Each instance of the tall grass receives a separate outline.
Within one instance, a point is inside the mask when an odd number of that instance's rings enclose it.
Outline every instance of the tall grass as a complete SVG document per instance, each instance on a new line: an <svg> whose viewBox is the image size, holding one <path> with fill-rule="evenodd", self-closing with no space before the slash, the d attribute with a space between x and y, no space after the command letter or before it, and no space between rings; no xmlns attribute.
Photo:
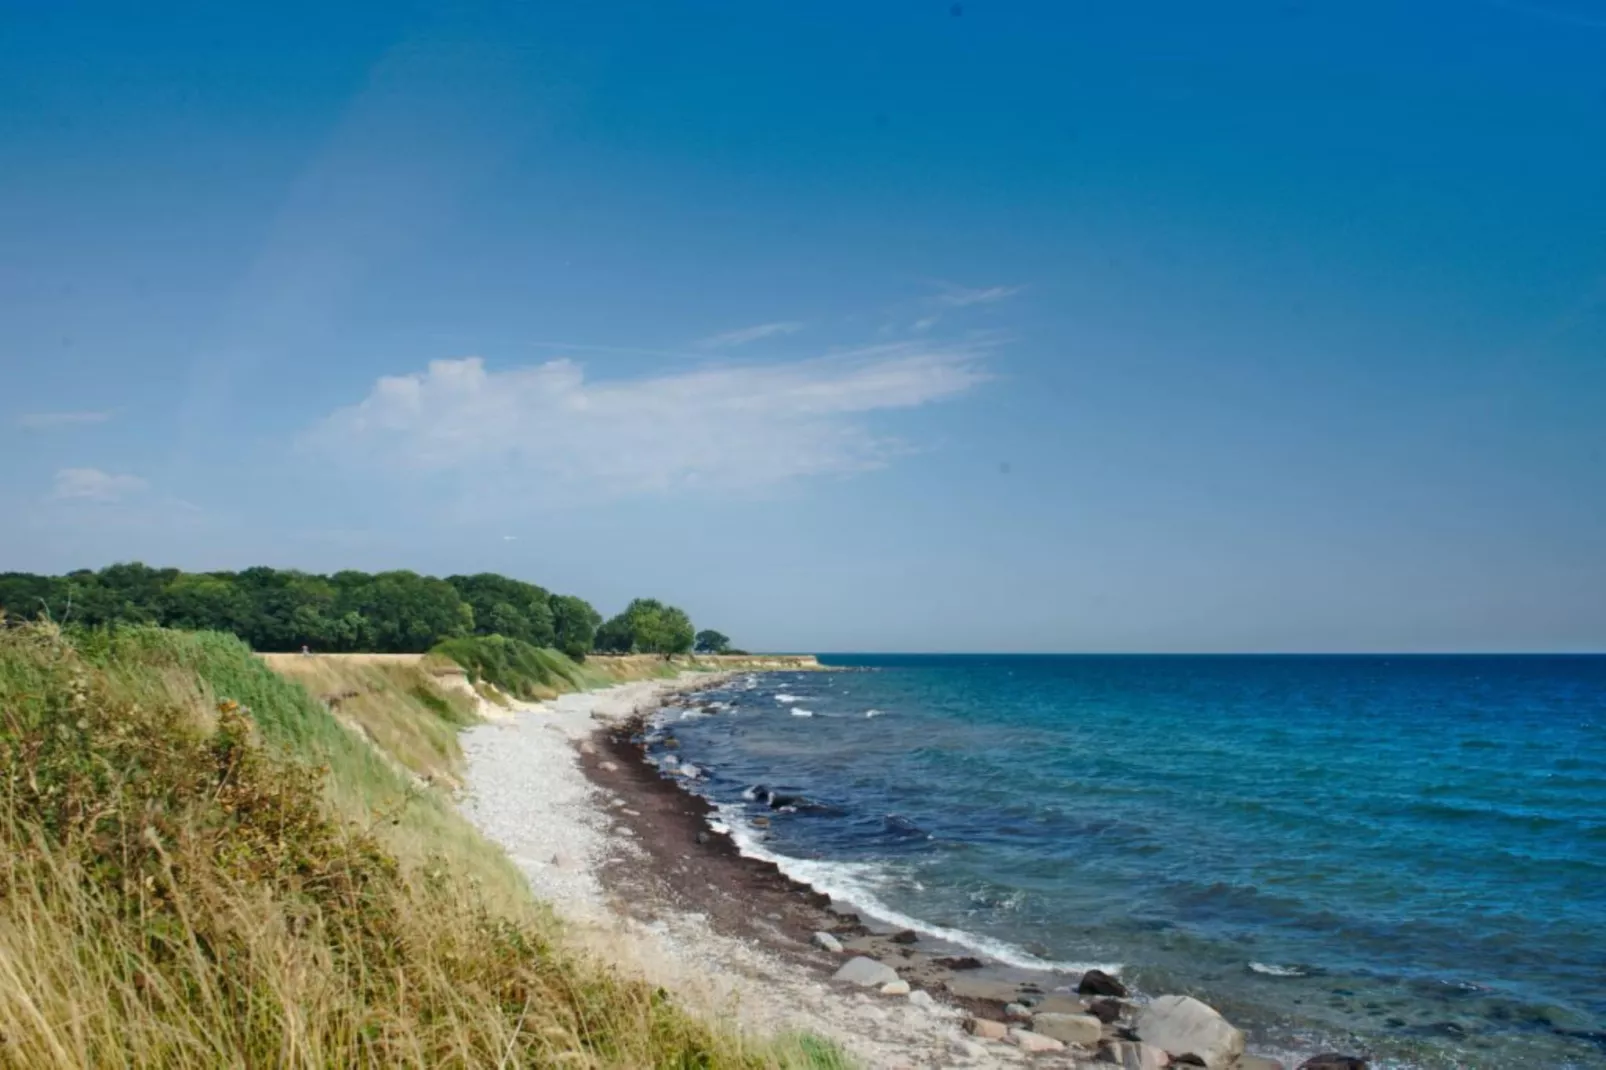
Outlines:
<svg viewBox="0 0 1606 1070"><path fill-rule="evenodd" d="M142 629L70 640L47 626L0 630L0 1066L37 1068L120 1067L607 1067L744 1068L831 1065L835 1052L798 1039L781 1045L748 1043L680 1011L669 994L619 975L569 948L547 911L495 880L512 872L465 824L297 685L273 674L233 638Z"/></svg>
<svg viewBox="0 0 1606 1070"><path fill-rule="evenodd" d="M564 692L587 689L610 681L605 676L591 671L560 652L498 635L456 638L444 641L432 649L431 654L447 658L463 667L473 682L488 682L505 692L526 699L547 699Z"/></svg>

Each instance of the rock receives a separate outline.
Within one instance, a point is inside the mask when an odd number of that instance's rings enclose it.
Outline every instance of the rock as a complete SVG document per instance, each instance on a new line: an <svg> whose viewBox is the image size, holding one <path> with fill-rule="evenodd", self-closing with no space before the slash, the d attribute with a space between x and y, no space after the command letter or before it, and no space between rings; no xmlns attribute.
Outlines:
<svg viewBox="0 0 1606 1070"><path fill-rule="evenodd" d="M890 938L892 942L902 944L913 944L917 942L919 936L914 930L906 929L893 934Z"/></svg>
<svg viewBox="0 0 1606 1070"><path fill-rule="evenodd" d="M598 766L604 771L610 773L617 772L618 768L619 768L617 764L611 761L601 761Z"/></svg>
<svg viewBox="0 0 1606 1070"><path fill-rule="evenodd" d="M751 819L751 824L756 828L769 828L771 823L769 817L757 816Z"/></svg>
<svg viewBox="0 0 1606 1070"><path fill-rule="evenodd" d="M1087 1011L1102 1023L1111 1024L1118 1021L1123 1011L1122 1005L1114 999L1099 999L1091 1002L1088 1006Z"/></svg>
<svg viewBox="0 0 1606 1070"><path fill-rule="evenodd" d="M988 1049L981 1043L961 1037L950 1040L950 1048L953 1053L962 1057L972 1059L984 1059L989 1057Z"/></svg>
<svg viewBox="0 0 1606 1070"><path fill-rule="evenodd" d="M935 1006L935 999L926 991L917 989L909 992L909 1002L914 1005L926 1008L930 1008Z"/></svg>
<svg viewBox="0 0 1606 1070"><path fill-rule="evenodd" d="M974 970L982 968L984 964L981 960L972 956L960 956L958 957L945 957L933 959L933 964L940 967L956 971Z"/></svg>
<svg viewBox="0 0 1606 1070"><path fill-rule="evenodd" d="M1100 1045L1096 1056L1097 1062L1113 1064L1125 1070L1160 1070L1167 1066L1169 1060L1165 1052L1151 1045L1134 1042L1116 1040L1107 1041Z"/></svg>
<svg viewBox="0 0 1606 1070"><path fill-rule="evenodd" d="M1202 1067L1206 1065L1203 1058L1191 1052L1171 1056L1170 1064L1174 1066L1195 1066ZM1241 1059L1233 1064L1234 1070L1239 1070L1241 1063Z"/></svg>
<svg viewBox="0 0 1606 1070"><path fill-rule="evenodd" d="M899 980L897 972L876 960L860 956L848 961L834 974L832 980L850 983L863 987L878 987Z"/></svg>
<svg viewBox="0 0 1606 1070"><path fill-rule="evenodd" d="M821 931L813 933L812 940L815 945L828 952L840 954L843 950L843 946L837 938L829 933Z"/></svg>
<svg viewBox="0 0 1606 1070"><path fill-rule="evenodd" d="M1093 1016L1055 1013L1039 1013L1032 1017L1032 1029L1067 1044L1073 1044L1095 1049L1102 1036L1102 1022Z"/></svg>
<svg viewBox="0 0 1606 1070"><path fill-rule="evenodd" d="M911 987L908 982L901 979L884 984L880 988L881 995L892 996L903 996L911 994Z"/></svg>
<svg viewBox="0 0 1606 1070"><path fill-rule="evenodd" d="M1239 1059L1237 1063L1233 1064L1232 1070L1285 1070L1284 1066L1280 1061L1270 1058L1246 1054Z"/></svg>
<svg viewBox="0 0 1606 1070"><path fill-rule="evenodd" d="M971 1035L988 1040L1003 1040L1008 1034L1009 1028L1003 1023L988 1019L974 1017L967 1020L965 1028Z"/></svg>
<svg viewBox="0 0 1606 1070"><path fill-rule="evenodd" d="M1062 1042L1053 1038L1022 1027L1014 1027L1009 1030L1008 1040L1025 1052L1032 1053L1050 1052L1063 1050L1065 1046Z"/></svg>
<svg viewBox="0 0 1606 1070"><path fill-rule="evenodd" d="M700 845L705 845L711 841L711 834L707 831L699 831L696 835L696 842Z"/></svg>
<svg viewBox="0 0 1606 1070"><path fill-rule="evenodd" d="M1108 996L1120 998L1126 997L1128 993L1126 986L1120 981L1101 970L1093 969L1085 972L1077 987L1077 993L1084 995Z"/></svg>
<svg viewBox="0 0 1606 1070"><path fill-rule="evenodd" d="M579 743L579 749L582 754L589 755L593 755L597 752L594 744L588 740Z"/></svg>
<svg viewBox="0 0 1606 1070"><path fill-rule="evenodd" d="M1245 1051L1245 1035L1229 1023L1215 1010L1202 1002L1187 996L1160 996L1141 1011L1135 1025L1136 1032L1143 1042L1170 1052L1197 1054L1209 1070L1224 1070Z"/></svg>
<svg viewBox="0 0 1606 1070"><path fill-rule="evenodd" d="M1358 1056L1347 1056L1336 1053L1323 1053L1306 1060L1300 1064L1298 1070L1366 1070L1368 1063L1366 1059Z"/></svg>
<svg viewBox="0 0 1606 1070"><path fill-rule="evenodd" d="M1011 1002L1004 1007L1003 1012L1006 1019L1020 1021L1030 1021L1033 1016L1029 1008L1019 1003Z"/></svg>

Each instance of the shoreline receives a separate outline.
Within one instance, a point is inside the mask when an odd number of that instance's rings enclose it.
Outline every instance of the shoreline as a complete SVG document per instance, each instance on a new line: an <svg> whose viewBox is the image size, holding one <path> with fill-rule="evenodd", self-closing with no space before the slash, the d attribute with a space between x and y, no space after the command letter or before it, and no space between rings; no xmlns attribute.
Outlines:
<svg viewBox="0 0 1606 1070"><path fill-rule="evenodd" d="M729 671L625 685L524 706L508 724L478 726L463 735L469 766L465 814L518 861L538 897L549 900L560 916L578 922L599 952L676 992L706 1013L734 1016L741 1029L776 1033L808 1031L833 1039L866 1067L954 1067L1003 1065L1159 1067L1166 1056L1153 1044L1138 1044L1133 1025L1143 1005L1077 994L1078 975L1009 965L913 930L900 930L787 875L776 863L746 854L729 834L711 825L717 810L645 756L651 717L679 695L711 689L742 673ZM890 967L899 983L884 993L832 980L836 970L860 957ZM521 840L532 828L569 848L544 857ZM1250 1055L1220 1063L1246 1070L1270 1070L1282 1064ZM1038 1028L1060 1029L1071 1047L1028 1028L1035 1018ZM1201 1003L1196 1005L1228 1031L1232 1028Z"/></svg>

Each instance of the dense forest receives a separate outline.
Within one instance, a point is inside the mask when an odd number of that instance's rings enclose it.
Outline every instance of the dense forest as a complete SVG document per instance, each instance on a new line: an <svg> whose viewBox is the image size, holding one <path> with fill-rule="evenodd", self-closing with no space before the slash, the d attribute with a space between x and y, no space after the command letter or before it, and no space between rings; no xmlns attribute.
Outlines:
<svg viewBox="0 0 1606 1070"><path fill-rule="evenodd" d="M686 612L652 599L639 599L607 622L587 601L572 595L555 594L533 584L490 573L434 578L407 571L372 573L341 571L328 576L258 566L238 572L190 573L129 563L55 576L0 572L0 615L31 620L44 615L64 625L100 626L119 623L159 624L173 628L232 632L260 651L383 652L425 652L445 640L476 635L500 635L581 659L593 651L613 653L722 653L729 649L728 639L716 631L694 632Z"/></svg>

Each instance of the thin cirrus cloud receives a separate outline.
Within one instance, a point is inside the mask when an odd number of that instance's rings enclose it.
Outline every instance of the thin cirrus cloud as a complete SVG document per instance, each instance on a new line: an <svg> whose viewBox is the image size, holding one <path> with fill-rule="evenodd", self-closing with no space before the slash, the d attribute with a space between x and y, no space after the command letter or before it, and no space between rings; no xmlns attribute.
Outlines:
<svg viewBox="0 0 1606 1070"><path fill-rule="evenodd" d="M710 349L719 349L732 348L767 338L794 333L802 329L803 323L787 321L762 324L724 332L699 340L696 344L699 348Z"/></svg>
<svg viewBox="0 0 1606 1070"><path fill-rule="evenodd" d="M103 423L110 419L112 413L104 411L63 411L20 414L16 420L17 425L23 428L33 430L41 430Z"/></svg>
<svg viewBox="0 0 1606 1070"><path fill-rule="evenodd" d="M996 303L1018 294L1022 288L1018 286L996 286L981 288L971 288L944 283L942 292L936 296L936 300L943 305L959 308Z"/></svg>
<svg viewBox="0 0 1606 1070"><path fill-rule="evenodd" d="M148 488L147 480L128 474L112 474L96 468L66 468L55 472L53 498L66 501L72 500L107 503L118 502L141 493Z"/></svg>
<svg viewBox="0 0 1606 1070"><path fill-rule="evenodd" d="M917 407L961 395L986 379L983 345L928 346L896 342L803 361L706 368L653 377L588 381L581 365L567 359L494 371L477 357L433 361L424 372L380 378L363 401L332 413L306 435L305 445L351 462L415 473L495 473L614 495L696 488L750 488L816 475L850 473L882 467L910 446L872 431L871 418L876 412Z"/></svg>

